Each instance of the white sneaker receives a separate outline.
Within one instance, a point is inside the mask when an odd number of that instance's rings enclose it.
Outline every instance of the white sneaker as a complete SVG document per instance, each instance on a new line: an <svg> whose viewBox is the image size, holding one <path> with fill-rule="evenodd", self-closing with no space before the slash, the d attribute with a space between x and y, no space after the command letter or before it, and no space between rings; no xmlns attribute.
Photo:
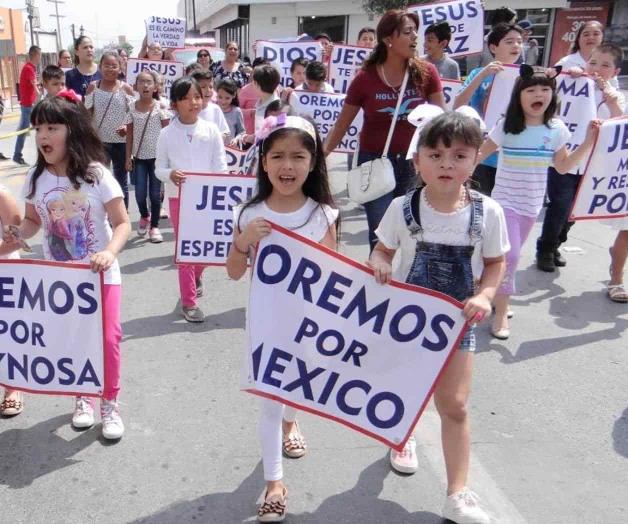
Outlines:
<svg viewBox="0 0 628 524"><path fill-rule="evenodd" d="M95 422L94 417L94 411L92 401L86 397L76 397L75 407L72 419L72 426L76 428L87 428L93 426Z"/></svg>
<svg viewBox="0 0 628 524"><path fill-rule="evenodd" d="M396 471L407 474L414 474L418 469L418 459L416 453L416 442L414 436L411 436L400 453L391 448L390 454L390 461L391 465Z"/></svg>
<svg viewBox="0 0 628 524"><path fill-rule="evenodd" d="M479 497L472 491L465 487L461 490L447 497L443 509L443 518L448 519L458 524L490 524L491 520L489 516L479 505Z"/></svg>
<svg viewBox="0 0 628 524"><path fill-rule="evenodd" d="M120 439L124 433L124 425L120 416L118 405L116 400L109 400L101 399L102 434L105 439L112 440Z"/></svg>

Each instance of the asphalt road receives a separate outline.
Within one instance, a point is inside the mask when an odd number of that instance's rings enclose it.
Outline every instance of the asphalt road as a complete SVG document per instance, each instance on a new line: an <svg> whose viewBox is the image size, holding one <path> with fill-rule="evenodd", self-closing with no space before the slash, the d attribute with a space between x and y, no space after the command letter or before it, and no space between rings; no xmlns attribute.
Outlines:
<svg viewBox="0 0 628 524"><path fill-rule="evenodd" d="M109 444L101 440L99 424L82 433L69 427L73 401L67 398L27 395L25 412L16 418L0 420L0 524L165 523L233 523L254 521L256 503L264 487L257 434L258 401L238 388L239 367L248 283L229 281L223 268L210 268L205 274L206 295L200 303L208 318L203 325L190 325L180 316L170 221L163 221L164 243L156 246L133 235L120 259L123 275L123 354L121 408L128 432L119 443ZM608 251L616 232L601 223L580 223L574 229L564 252L569 265L554 274L539 273L533 265L533 240L526 245L517 277L520 291L513 301L512 337L506 342L489 338L487 324L480 327L470 411L473 425L471 485L500 524L628 523L628 306L610 303L603 292L609 264ZM289 493L289 523L439 524L445 486L437 416L431 407L422 418L417 429L419 472L408 478L390 471L385 447L344 427L304 413L299 417L310 446L304 459L284 462ZM343 188L345 157L332 157L332 180L343 214L342 252L361 261L367 256L366 227L363 213L348 202ZM18 195L25 172L8 161L0 163L0 181ZM12 153L14 139L0 141L0 152ZM32 138L27 141L26 160L34 161ZM0 135L12 130L16 121L1 124ZM132 199L131 214L135 228L138 216Z"/></svg>

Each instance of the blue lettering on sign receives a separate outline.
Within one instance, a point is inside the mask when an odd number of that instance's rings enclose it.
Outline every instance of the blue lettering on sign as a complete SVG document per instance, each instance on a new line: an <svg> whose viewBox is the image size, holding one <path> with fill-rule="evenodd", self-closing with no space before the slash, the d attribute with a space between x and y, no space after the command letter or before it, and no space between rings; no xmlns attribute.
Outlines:
<svg viewBox="0 0 628 524"><path fill-rule="evenodd" d="M294 356L288 352L274 347L271 351L261 376L261 383L272 388L290 393L300 390L304 399L323 405L327 405L330 399L334 399L336 407L347 416L356 417L365 409L367 419L372 426L381 429L389 429L399 424L404 416L405 408L402 399L394 393L386 391L376 393L370 397L372 386L364 380L354 379L349 380L337 387L342 375L336 372L330 372L326 369L319 366L309 369L306 361ZM252 354L253 375L256 381L260 375L263 347L261 343ZM289 365L296 365L296 372L299 378L283 385L282 377ZM378 407L383 403L390 403L393 409L388 419L382 419L378 414ZM348 401L349 396L356 402L355 390L361 390L364 394L365 399L361 401L359 405L351 405Z"/></svg>
<svg viewBox="0 0 628 524"><path fill-rule="evenodd" d="M36 356L29 361L29 355L23 354L21 361L10 353L0 353L0 363L6 367L6 376L12 381L18 379L28 382L33 382L40 385L47 385L53 383L65 386L82 386L88 383L92 384L97 388L102 387L91 361L87 359L82 363L77 363L71 358L64 357L56 361L51 360L43 356Z"/></svg>
<svg viewBox="0 0 628 524"><path fill-rule="evenodd" d="M559 96L562 93L576 97L581 96L589 97L589 84L585 82L581 88L576 92L576 88L577 80L572 80L567 76L563 76L557 87L557 92Z"/></svg>
<svg viewBox="0 0 628 524"><path fill-rule="evenodd" d="M628 149L628 124L624 123L624 124L615 126L614 135L612 143L608 148L607 152L612 152L618 149L624 150Z"/></svg>
<svg viewBox="0 0 628 524"><path fill-rule="evenodd" d="M418 305L413 304L405 305L395 312L389 312L389 299L384 300L376 305L367 305L366 289L362 287L356 291L352 290L353 280L333 271L323 279L321 291L316 292L314 288L323 278L323 271L317 263L302 255L294 266L289 252L282 246L274 244L267 244L260 250L257 261L255 271L258 278L263 284L274 285L286 280L292 272L292 276L288 281L286 291L331 313L349 319L356 316L360 327L375 318L371 331L379 334L383 331L386 321L391 313L387 327L389 335L398 342L405 343L415 340L420 340L420 345L431 351L440 351L449 345L449 333L455 322L450 316L443 314L437 315L428 322L425 310ZM427 325L436 338L428 340L425 331ZM345 299L346 305L341 303Z"/></svg>

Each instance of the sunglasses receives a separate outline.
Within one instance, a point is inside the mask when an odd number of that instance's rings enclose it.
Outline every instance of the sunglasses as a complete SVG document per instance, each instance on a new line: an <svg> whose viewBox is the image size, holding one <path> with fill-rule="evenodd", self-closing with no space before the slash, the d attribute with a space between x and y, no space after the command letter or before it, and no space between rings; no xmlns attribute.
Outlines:
<svg viewBox="0 0 628 524"><path fill-rule="evenodd" d="M208 54L202 53L198 55L199 58L204 57L209 57L210 55Z"/></svg>

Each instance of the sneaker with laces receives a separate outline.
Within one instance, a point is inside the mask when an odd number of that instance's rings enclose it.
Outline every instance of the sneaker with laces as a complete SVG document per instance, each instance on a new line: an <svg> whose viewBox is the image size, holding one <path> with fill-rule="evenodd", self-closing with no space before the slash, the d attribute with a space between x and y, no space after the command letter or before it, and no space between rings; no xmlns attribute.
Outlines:
<svg viewBox="0 0 628 524"><path fill-rule="evenodd" d="M103 437L108 440L115 440L119 439L123 436L125 428L119 412L118 404L116 400L109 400L101 399L101 409L102 431Z"/></svg>
<svg viewBox="0 0 628 524"><path fill-rule="evenodd" d="M185 319L189 322L197 323L204 322L205 318L204 314L197 306L187 307L183 306L182 309L182 313Z"/></svg>
<svg viewBox="0 0 628 524"><path fill-rule="evenodd" d="M155 227L154 227L150 229L149 234L149 238L150 242L155 243L160 243L163 241L163 237L159 229Z"/></svg>
<svg viewBox="0 0 628 524"><path fill-rule="evenodd" d="M79 429L92 427L95 423L94 416L94 411L92 401L86 397L76 397L75 406L72 418L72 426Z"/></svg>
<svg viewBox="0 0 628 524"><path fill-rule="evenodd" d="M146 234L148 230L148 228L150 224L150 216L145 218L141 216L139 223L137 232L140 237L144 237Z"/></svg>
<svg viewBox="0 0 628 524"><path fill-rule="evenodd" d="M443 509L443 518L448 519L458 524L490 524L491 520L489 515L479 506L479 497L472 491L465 487L461 490L447 497Z"/></svg>
<svg viewBox="0 0 628 524"><path fill-rule="evenodd" d="M390 461L391 465L396 471L407 474L414 474L418 469L418 459L416 453L416 442L414 436L411 436L406 443L401 453L391 448L390 455Z"/></svg>

